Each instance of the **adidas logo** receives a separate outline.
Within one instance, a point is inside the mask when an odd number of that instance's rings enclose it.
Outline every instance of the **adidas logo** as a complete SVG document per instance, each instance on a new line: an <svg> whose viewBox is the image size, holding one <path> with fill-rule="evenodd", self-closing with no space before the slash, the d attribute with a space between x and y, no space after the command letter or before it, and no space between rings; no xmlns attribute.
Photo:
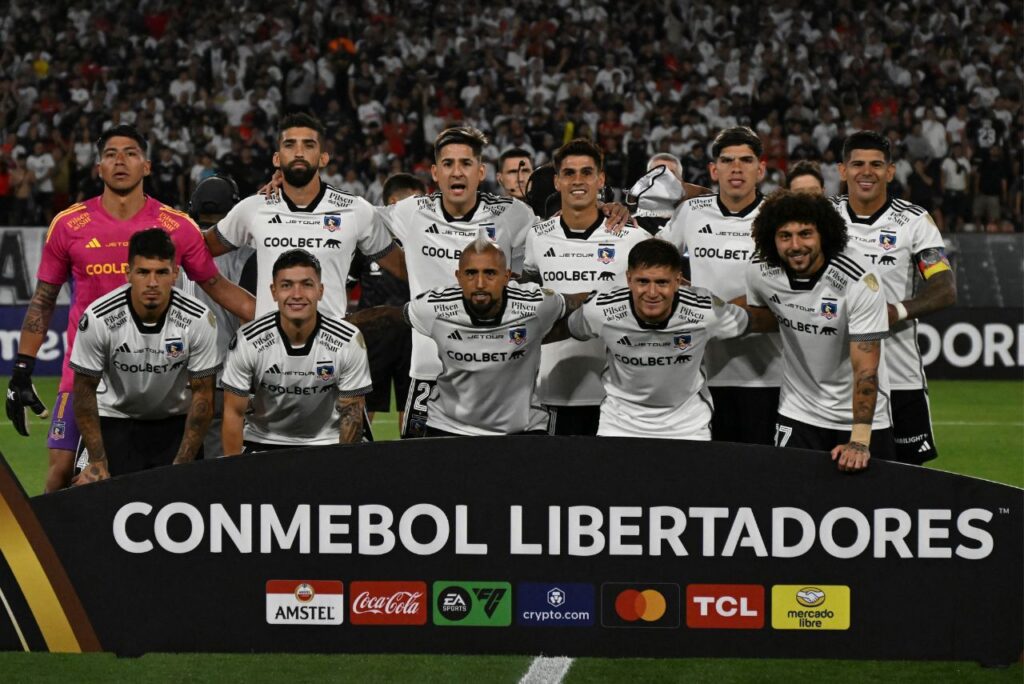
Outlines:
<svg viewBox="0 0 1024 684"><path fill-rule="evenodd" d="M281 372L278 364L275 364L265 370L264 374L280 374Z"/></svg>
<svg viewBox="0 0 1024 684"><path fill-rule="evenodd" d="M931 448L930 444L926 439L922 444L920 448L918 449L918 453L924 453L930 450Z"/></svg>
<svg viewBox="0 0 1024 684"><path fill-rule="evenodd" d="M101 248L102 244L98 240L98 239L94 237L86 243L86 248Z"/></svg>
<svg viewBox="0 0 1024 684"><path fill-rule="evenodd" d="M554 249L550 248L544 253L544 257L551 258L555 257L557 256Z"/></svg>
<svg viewBox="0 0 1024 684"><path fill-rule="evenodd" d="M123 343L123 344L117 347L115 351L120 352L126 353L130 353L132 351L131 350L127 344L128 343Z"/></svg>
<svg viewBox="0 0 1024 684"><path fill-rule="evenodd" d="M713 231L709 223L704 226L697 232L700 234L713 234Z"/></svg>
<svg viewBox="0 0 1024 684"><path fill-rule="evenodd" d="M447 336L448 339L457 340L461 341L463 339L461 335L458 330L455 330Z"/></svg>
<svg viewBox="0 0 1024 684"><path fill-rule="evenodd" d="M770 301L781 304L781 301L777 294L773 294L770 298Z"/></svg>
<svg viewBox="0 0 1024 684"><path fill-rule="evenodd" d="M628 346L632 346L632 344L628 336L623 335L618 341L617 339L617 344Z"/></svg>
<svg viewBox="0 0 1024 684"><path fill-rule="evenodd" d="M267 222L270 224L281 224L282 220L279 214L275 214L273 218L272 218Z"/></svg>
<svg viewBox="0 0 1024 684"><path fill-rule="evenodd" d="M432 225L428 227L425 232L429 234L439 234L439 230L436 224L430 224Z"/></svg>

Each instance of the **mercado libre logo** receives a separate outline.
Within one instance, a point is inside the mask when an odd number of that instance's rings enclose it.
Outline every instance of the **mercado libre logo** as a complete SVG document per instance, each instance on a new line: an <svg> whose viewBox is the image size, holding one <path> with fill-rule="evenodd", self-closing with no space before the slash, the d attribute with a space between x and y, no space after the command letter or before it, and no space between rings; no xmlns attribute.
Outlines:
<svg viewBox="0 0 1024 684"><path fill-rule="evenodd" d="M664 583L604 583L601 588L601 623L603 627L618 628L678 628L680 624L680 588L678 584Z"/></svg>

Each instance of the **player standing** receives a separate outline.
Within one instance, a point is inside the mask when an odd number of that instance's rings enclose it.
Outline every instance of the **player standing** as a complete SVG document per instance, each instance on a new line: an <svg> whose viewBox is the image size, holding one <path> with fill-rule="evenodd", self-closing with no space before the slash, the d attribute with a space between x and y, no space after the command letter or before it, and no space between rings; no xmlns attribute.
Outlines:
<svg viewBox="0 0 1024 684"><path fill-rule="evenodd" d="M775 445L829 451L841 470L856 471L866 467L871 456L888 459L895 457L889 412L887 380L881 340L889 335L885 300L878 277L864 268L848 244L846 225L827 199L818 195L780 191L765 202L753 228L759 256L747 266L746 281L750 307L768 307L778 320L784 347L784 370L775 437Z"/></svg>
<svg viewBox="0 0 1024 684"><path fill-rule="evenodd" d="M684 201L659 236L673 243L683 252L688 252L692 284L706 288L729 302L745 295L744 274L755 248L750 229L764 199L757 187L765 172L765 163L760 158L763 151L761 141L751 129L741 126L722 130L712 145L713 160L709 165L711 177L720 187L717 195L691 198ZM738 339L716 339L709 344L705 354L705 368L715 408L712 426L713 440L766 444L772 441L781 377L780 339L776 333L748 335Z"/></svg>
<svg viewBox="0 0 1024 684"><path fill-rule="evenodd" d="M871 131L860 131L850 135L844 143L843 162L839 167L841 178L848 184L848 195L834 198L834 205L845 220L852 247L880 273L893 337L884 346L890 380L894 437L898 460L919 465L938 456L932 429L927 384L917 340L917 318L956 304L956 288L953 273L946 258L943 238L929 212L916 205L887 195L887 186L895 174L888 138ZM922 281L915 279L915 270L921 275Z"/></svg>
<svg viewBox="0 0 1024 684"><path fill-rule="evenodd" d="M604 291L625 283L626 258L633 246L649 238L649 234L633 223L618 231L609 231L606 218L598 208L599 193L605 182L602 151L592 141L577 139L565 144L554 154L555 186L560 194L562 211L560 215L534 225L527 234L523 279L537 282L549 289L565 294ZM537 400L550 410L549 433L560 435L593 435L597 433L601 403L606 393L600 379L605 366L605 349L600 340L567 340L544 344L537 384Z"/></svg>
<svg viewBox="0 0 1024 684"><path fill-rule="evenodd" d="M499 157L497 165L498 182L506 196L521 200L526 202L526 190L529 179L534 170L532 158L527 150L520 148L512 148L503 152Z"/></svg>
<svg viewBox="0 0 1024 684"><path fill-rule="evenodd" d="M324 294L319 261L307 251L298 249L285 252L274 261L271 290L278 309L242 327L230 344L222 381L225 388L222 439L226 455L254 452L314 445L361 442L363 434L364 397L372 388L365 343L359 330L345 321L318 313L318 305ZM247 412L250 392L253 396L251 412Z"/></svg>
<svg viewBox="0 0 1024 684"><path fill-rule="evenodd" d="M312 252L323 265L325 297L321 308L330 315L343 317L347 309L346 281L355 251L359 251L399 277L405 278L403 255L382 225L373 206L363 199L334 188L321 181L319 172L328 162L328 155L321 147L325 132L322 124L311 115L299 113L282 117L278 146L272 163L282 171L281 193L254 195L244 199L211 229L205 232L206 241L214 255L218 256L244 245L252 247L257 255L256 316L276 311L277 307L270 293L270 274L277 256L291 249L300 248Z"/></svg>
<svg viewBox="0 0 1024 684"><path fill-rule="evenodd" d="M73 205L56 216L49 227L37 276L37 284L22 325L17 358L7 392L6 411L16 430L27 437L26 407L45 417L46 410L32 386L31 377L36 355L44 340L62 285L70 280L72 293L67 330L68 346L48 437L49 464L44 491L51 492L69 485L80 435L75 419L72 391L74 375L69 366L79 320L86 307L101 296L123 285L127 269L126 258L129 239L138 230L158 226L167 230L175 244L175 259L191 280L197 282L209 296L243 320L251 320L255 312L252 296L220 275L195 223L186 215L159 202L143 193L143 180L150 172L150 162L146 157L147 141L134 127L121 125L105 130L97 142L99 176L105 186L101 195Z"/></svg>
<svg viewBox="0 0 1024 684"><path fill-rule="evenodd" d="M133 234L128 245L128 283L90 304L77 323L79 333L69 361L74 373L75 414L83 444L83 469L74 484L82 484L164 465L184 463L202 457L203 439L213 414L213 382L220 365L220 353L216 345L216 318L206 306L173 286L178 275L174 243L163 229L153 228ZM105 380L106 391L97 394L100 379Z"/></svg>

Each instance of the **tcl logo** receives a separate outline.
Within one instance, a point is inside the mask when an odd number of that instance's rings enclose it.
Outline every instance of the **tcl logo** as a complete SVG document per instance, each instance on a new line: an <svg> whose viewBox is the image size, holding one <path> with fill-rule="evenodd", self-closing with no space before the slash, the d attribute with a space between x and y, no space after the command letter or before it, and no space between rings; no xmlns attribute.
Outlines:
<svg viewBox="0 0 1024 684"><path fill-rule="evenodd" d="M762 585L693 584L687 586L687 626L691 628L751 629L761 629L764 625L764 589Z"/></svg>
<svg viewBox="0 0 1024 684"><path fill-rule="evenodd" d="M399 581L384 581L380 582L351 582L350 587L351 596L350 619L351 624L361 625L425 625L427 618L427 590L425 582Z"/></svg>

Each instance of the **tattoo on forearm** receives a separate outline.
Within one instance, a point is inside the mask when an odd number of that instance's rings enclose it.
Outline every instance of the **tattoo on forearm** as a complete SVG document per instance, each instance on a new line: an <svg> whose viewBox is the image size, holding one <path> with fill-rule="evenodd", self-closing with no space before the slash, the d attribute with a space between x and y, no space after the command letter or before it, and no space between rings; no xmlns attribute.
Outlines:
<svg viewBox="0 0 1024 684"><path fill-rule="evenodd" d="M337 403L340 416L339 443L355 443L361 441L363 436L363 412L364 402L362 397L340 397Z"/></svg>
<svg viewBox="0 0 1024 684"><path fill-rule="evenodd" d="M346 316L345 320L359 328L364 335L368 332L400 326L404 325L401 308L392 306L375 306L352 313Z"/></svg>
<svg viewBox="0 0 1024 684"><path fill-rule="evenodd" d="M28 306L25 318L22 327L22 331L33 334L45 335L48 329L51 318L55 308L57 297L60 291L60 286L43 282L39 282Z"/></svg>
<svg viewBox="0 0 1024 684"><path fill-rule="evenodd" d="M855 379L853 397L853 423L872 423L877 398L878 382L877 369L873 368L861 372Z"/></svg>
<svg viewBox="0 0 1024 684"><path fill-rule="evenodd" d="M103 443L97 402L96 389L99 380L77 375L73 387L74 397L75 417L79 430L88 453L90 462L102 461L106 459L105 449Z"/></svg>
<svg viewBox="0 0 1024 684"><path fill-rule="evenodd" d="M956 301L956 289L953 271L943 271L924 281L917 293L913 298L904 302L909 318L916 318L953 305Z"/></svg>
<svg viewBox="0 0 1024 684"><path fill-rule="evenodd" d="M176 463L188 462L193 460L203 442L213 414L213 404L206 396L194 396L186 421L183 437L174 461Z"/></svg>

